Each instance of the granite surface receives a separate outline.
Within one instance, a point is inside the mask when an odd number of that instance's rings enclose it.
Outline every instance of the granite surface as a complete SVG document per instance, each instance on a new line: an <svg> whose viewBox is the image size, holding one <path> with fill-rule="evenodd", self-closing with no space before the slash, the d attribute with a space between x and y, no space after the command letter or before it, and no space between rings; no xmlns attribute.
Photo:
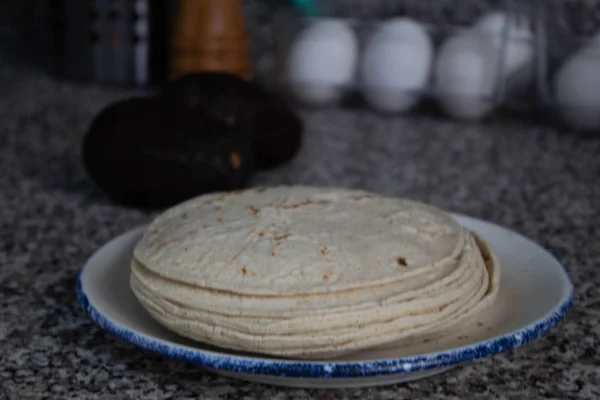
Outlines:
<svg viewBox="0 0 600 400"><path fill-rule="evenodd" d="M555 331L530 345L422 381L377 389L335 391L282 389L223 378L196 367L145 353L99 330L86 316L74 297L76 277L84 261L111 237L148 221L151 215L111 204L91 183L79 164L80 139L91 118L106 104L131 93L120 90L55 80L28 67L6 62L0 64L0 399L280 399L488 399L592 399L600 396L600 138L585 140L515 119L496 119L483 124L465 125L429 116L387 119L365 112L345 110L302 111L308 131L302 153L289 165L256 175L252 184L295 183L354 187L421 200L455 211L495 222L529 236L554 253L565 264L576 287L575 309Z"/></svg>

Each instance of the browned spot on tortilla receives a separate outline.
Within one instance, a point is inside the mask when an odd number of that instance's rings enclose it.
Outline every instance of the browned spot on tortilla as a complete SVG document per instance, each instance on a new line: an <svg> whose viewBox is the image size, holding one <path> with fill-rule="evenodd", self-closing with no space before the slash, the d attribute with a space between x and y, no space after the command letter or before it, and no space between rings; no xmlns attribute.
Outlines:
<svg viewBox="0 0 600 400"><path fill-rule="evenodd" d="M287 234L283 235L275 237L276 242L277 241L280 241L288 238L294 235L292 234Z"/></svg>
<svg viewBox="0 0 600 400"><path fill-rule="evenodd" d="M180 217L182 219L188 219L189 217L188 213L185 212L181 214Z"/></svg>
<svg viewBox="0 0 600 400"><path fill-rule="evenodd" d="M304 276L305 272L304 269L301 269L300 271L300 275L303 276Z"/></svg>
<svg viewBox="0 0 600 400"><path fill-rule="evenodd" d="M221 223L223 223L224 222L223 218L217 218L217 221Z"/></svg>
<svg viewBox="0 0 600 400"><path fill-rule="evenodd" d="M203 229L206 229L210 227L210 225L203 225Z"/></svg>
<svg viewBox="0 0 600 400"><path fill-rule="evenodd" d="M261 237L264 237L265 235L265 233L261 231L262 232L260 232L257 234Z"/></svg>
<svg viewBox="0 0 600 400"><path fill-rule="evenodd" d="M323 205L331 203L329 202L331 201L321 200L317 201L311 200L306 200L304 201L299 203L288 205L284 205L280 208L287 209L293 209L298 208L303 206L314 205Z"/></svg>
<svg viewBox="0 0 600 400"><path fill-rule="evenodd" d="M397 265L407 266L407 262L405 258L403 257L398 257L396 260L396 262L399 264Z"/></svg>
<svg viewBox="0 0 600 400"><path fill-rule="evenodd" d="M202 262L203 261L203 257L199 257L196 261L198 262Z"/></svg>
<svg viewBox="0 0 600 400"><path fill-rule="evenodd" d="M237 255L232 258L232 262L237 261L238 257Z"/></svg>
<svg viewBox="0 0 600 400"><path fill-rule="evenodd" d="M326 281L330 278L329 277L326 273L324 276L323 274L323 280Z"/></svg>
<svg viewBox="0 0 600 400"><path fill-rule="evenodd" d="M274 258L276 255L275 251L272 251L271 254Z"/></svg>
<svg viewBox="0 0 600 400"><path fill-rule="evenodd" d="M247 270L244 266L241 270L242 274L245 275L247 274Z"/></svg>
<svg viewBox="0 0 600 400"><path fill-rule="evenodd" d="M260 210L257 208L253 206L249 206L249 207L254 215L258 215L260 214Z"/></svg>
<svg viewBox="0 0 600 400"><path fill-rule="evenodd" d="M323 245L319 245L319 250L321 254L325 256L328 252L328 248L327 247Z"/></svg>

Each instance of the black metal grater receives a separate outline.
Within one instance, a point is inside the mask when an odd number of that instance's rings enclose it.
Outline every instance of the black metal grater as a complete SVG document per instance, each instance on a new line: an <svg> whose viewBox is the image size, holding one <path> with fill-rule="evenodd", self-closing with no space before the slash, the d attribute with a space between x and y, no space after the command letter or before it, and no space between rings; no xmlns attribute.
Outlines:
<svg viewBox="0 0 600 400"><path fill-rule="evenodd" d="M65 78L92 81L104 84L112 84L126 86L148 86L165 81L167 60L167 16L165 0L55 0L48 3L46 14L50 36L49 40L51 65L56 74Z"/></svg>

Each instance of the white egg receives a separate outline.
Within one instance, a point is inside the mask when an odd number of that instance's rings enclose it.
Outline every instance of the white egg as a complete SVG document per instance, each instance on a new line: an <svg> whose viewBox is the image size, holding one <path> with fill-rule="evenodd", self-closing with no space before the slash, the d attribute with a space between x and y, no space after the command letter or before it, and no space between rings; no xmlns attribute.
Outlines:
<svg viewBox="0 0 600 400"><path fill-rule="evenodd" d="M358 40L353 30L343 20L329 19L320 19L313 22L302 31L292 44L287 61L286 78L294 93L298 98L306 103L314 105L322 105L336 101L347 87L354 79L358 55Z"/></svg>
<svg viewBox="0 0 600 400"><path fill-rule="evenodd" d="M439 51L434 70L435 93L439 103L446 112L457 119L474 120L482 118L492 110L495 104L493 100L495 94L498 69L497 53L492 45L485 35L479 35L474 30L456 34L445 41Z"/></svg>
<svg viewBox="0 0 600 400"><path fill-rule="evenodd" d="M502 11L494 11L485 15L475 24L474 28L479 31L489 35L492 42L495 47L499 57L502 61L501 76L506 79L512 78L517 74L527 77L529 82L533 77L533 68L535 57L534 36L531 28L531 24L526 16L517 14L512 14ZM521 82L522 85L528 82Z"/></svg>
<svg viewBox="0 0 600 400"><path fill-rule="evenodd" d="M564 122L571 127L578 130L600 130L600 45L592 44L595 48L587 47L577 53L563 64L555 76L554 83L554 93L557 109Z"/></svg>
<svg viewBox="0 0 600 400"><path fill-rule="evenodd" d="M373 32L367 43L361 60L360 71L361 84L364 96L370 106L379 111L389 113L404 111L408 110L417 103L428 84L433 56L433 44L427 32L421 24L408 18L397 18L383 24Z"/></svg>

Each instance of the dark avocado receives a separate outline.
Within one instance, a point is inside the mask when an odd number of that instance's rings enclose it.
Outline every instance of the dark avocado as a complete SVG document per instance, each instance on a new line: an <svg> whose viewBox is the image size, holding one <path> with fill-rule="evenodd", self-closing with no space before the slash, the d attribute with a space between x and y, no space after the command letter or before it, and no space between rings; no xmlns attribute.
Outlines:
<svg viewBox="0 0 600 400"><path fill-rule="evenodd" d="M250 176L254 163L254 157L250 141L220 121L202 114L181 112L175 108L165 109L157 97L127 99L108 106L93 120L83 140L82 151L83 163L89 175L112 200L123 205L141 208L164 208L204 193L241 188Z"/></svg>
<svg viewBox="0 0 600 400"><path fill-rule="evenodd" d="M281 98L268 92L259 85L242 79L228 73L212 72L201 72L187 75L167 83L162 89L161 96L166 108L171 108L194 115L204 114L221 121L238 133L251 140L256 158L256 167L261 168L268 168L280 165L292 159L300 149L302 142L303 126L301 121L285 103Z"/></svg>

